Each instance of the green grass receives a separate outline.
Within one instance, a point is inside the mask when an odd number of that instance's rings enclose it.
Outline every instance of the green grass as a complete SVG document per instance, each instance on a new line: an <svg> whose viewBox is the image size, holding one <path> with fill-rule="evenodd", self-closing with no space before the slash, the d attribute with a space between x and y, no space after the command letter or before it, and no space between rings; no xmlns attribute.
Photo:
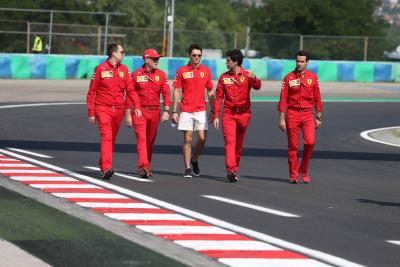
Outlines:
<svg viewBox="0 0 400 267"><path fill-rule="evenodd" d="M0 188L0 238L5 239L50 264L54 266L186 266L173 260L117 236L101 228L66 214L60 211L1 187Z"/></svg>

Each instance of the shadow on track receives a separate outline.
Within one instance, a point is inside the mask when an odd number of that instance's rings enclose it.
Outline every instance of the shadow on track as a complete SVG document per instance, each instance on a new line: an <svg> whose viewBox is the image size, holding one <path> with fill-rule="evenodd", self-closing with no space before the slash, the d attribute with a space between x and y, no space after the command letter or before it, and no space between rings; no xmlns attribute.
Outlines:
<svg viewBox="0 0 400 267"><path fill-rule="evenodd" d="M72 151L95 152L99 152L100 147L100 143L70 142L60 142L38 141L14 140L0 140L0 147L16 147L22 149L53 150L62 151ZM358 152L336 151L314 151L313 155L313 159L363 160L380 161L400 161L400 153L378 153ZM259 157L272 157L287 158L287 152L286 148L282 149L254 148L243 148L242 156ZM179 145L154 145L154 154L162 154L181 155L182 151L182 147ZM132 143L133 144L115 144L115 153L136 153L136 144ZM202 152L202 155L224 156L224 147L211 147L206 145ZM303 152L300 150L299 155Z"/></svg>

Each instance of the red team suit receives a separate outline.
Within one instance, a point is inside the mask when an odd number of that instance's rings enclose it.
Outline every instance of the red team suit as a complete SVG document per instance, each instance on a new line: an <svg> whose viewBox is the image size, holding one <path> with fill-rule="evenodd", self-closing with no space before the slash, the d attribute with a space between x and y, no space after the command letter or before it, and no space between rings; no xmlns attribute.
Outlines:
<svg viewBox="0 0 400 267"><path fill-rule="evenodd" d="M180 107L180 112L189 112L189 113L202 111L206 111L205 92L205 88L209 91L213 90L213 85L211 79L211 72L209 68L200 64L195 70L190 64L188 64L178 69L175 77L173 81L173 88L182 88L182 97Z"/></svg>
<svg viewBox="0 0 400 267"><path fill-rule="evenodd" d="M132 115L134 128L137 140L137 144L138 162L139 168L145 168L150 169L154 143L160 118L160 94L162 94L164 107L171 106L170 93L170 89L166 75L163 71L156 69L149 72L143 65L131 74L131 78L134 90L138 94L140 101L140 108L142 113L142 117L138 117L133 113ZM129 98L128 99L127 106L129 107L131 102Z"/></svg>
<svg viewBox="0 0 400 267"><path fill-rule="evenodd" d="M87 95L87 105L89 117L96 117L101 137L101 153L99 163L101 171L104 172L112 168L112 158L115 142L125 110L125 93L133 90L127 67L123 64L111 65L108 60L95 67ZM131 93L135 106L139 105L139 98Z"/></svg>
<svg viewBox="0 0 400 267"><path fill-rule="evenodd" d="M317 75L307 70L306 69L303 75L299 74L295 71L291 72L285 76L284 80L283 80L278 108L279 112L286 112L286 124L288 140L288 159L290 175L290 179L297 179L299 170L298 165L298 157L299 135L301 129L303 133L303 150L302 159L300 167L300 174L308 176L308 164L311 157L315 141L315 125L313 107L315 107L316 112L322 112L322 104L321 97Z"/></svg>
<svg viewBox="0 0 400 267"><path fill-rule="evenodd" d="M239 73L235 74L230 71L226 72L220 76L216 91L216 98L214 106L214 118L218 118L221 111L222 102L225 97L222 119L222 129L225 143L226 167L227 172L232 171L236 173L238 171L245 133L251 117L250 102L250 92L251 88L258 90L261 88L261 81L256 78L249 78L247 72L241 67Z"/></svg>

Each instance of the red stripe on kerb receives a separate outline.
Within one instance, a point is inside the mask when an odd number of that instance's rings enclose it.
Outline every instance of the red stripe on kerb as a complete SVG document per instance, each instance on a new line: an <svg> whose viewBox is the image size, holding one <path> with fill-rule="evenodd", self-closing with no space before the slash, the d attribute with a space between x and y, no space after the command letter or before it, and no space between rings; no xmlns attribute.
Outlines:
<svg viewBox="0 0 400 267"><path fill-rule="evenodd" d="M65 200L72 202L86 202L105 203L144 203L142 202L134 199L126 198L127 199L123 198L124 199L118 198L119 199L114 198L65 198Z"/></svg>
<svg viewBox="0 0 400 267"><path fill-rule="evenodd" d="M42 177L65 177L65 175L64 174L56 173L5 173L2 175L10 177L13 176L25 176Z"/></svg>
<svg viewBox="0 0 400 267"><path fill-rule="evenodd" d="M150 220L152 221L144 220L122 220L122 222L132 225L147 225L158 226L156 225L163 226L167 225L172 226L180 226L178 225L187 226L210 226L210 225L203 222L197 221L189 221L169 220Z"/></svg>
<svg viewBox="0 0 400 267"><path fill-rule="evenodd" d="M27 167L19 166L15 167L9 166L0 166L0 170L45 170L45 169L38 167Z"/></svg>
<svg viewBox="0 0 400 267"><path fill-rule="evenodd" d="M88 183L80 181L42 181L27 180L23 181L19 181L25 184L80 184L88 184Z"/></svg>
<svg viewBox="0 0 400 267"><path fill-rule="evenodd" d="M42 191L50 193L110 193L110 194L114 192L112 192L106 189L100 188L43 188Z"/></svg>
<svg viewBox="0 0 400 267"><path fill-rule="evenodd" d="M160 234L157 236L159 236L165 239L172 240L253 240L245 236L237 234Z"/></svg>

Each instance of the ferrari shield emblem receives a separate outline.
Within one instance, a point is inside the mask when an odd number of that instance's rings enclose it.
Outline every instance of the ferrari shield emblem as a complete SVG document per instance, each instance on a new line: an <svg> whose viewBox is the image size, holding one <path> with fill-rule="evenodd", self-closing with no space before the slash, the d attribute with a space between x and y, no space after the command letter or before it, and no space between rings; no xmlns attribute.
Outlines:
<svg viewBox="0 0 400 267"><path fill-rule="evenodd" d="M312 81L312 79L307 79L308 86L309 85L311 85Z"/></svg>
<svg viewBox="0 0 400 267"><path fill-rule="evenodd" d="M124 72L119 72L119 75L122 79L124 76Z"/></svg>
<svg viewBox="0 0 400 267"><path fill-rule="evenodd" d="M243 76L240 77L240 82L243 83L244 83L245 79L245 77Z"/></svg>
<svg viewBox="0 0 400 267"><path fill-rule="evenodd" d="M201 79L202 78L204 78L205 74L204 72L200 72Z"/></svg>
<svg viewBox="0 0 400 267"><path fill-rule="evenodd" d="M156 79L154 80L158 82L160 78L159 76L155 76L154 78Z"/></svg>

